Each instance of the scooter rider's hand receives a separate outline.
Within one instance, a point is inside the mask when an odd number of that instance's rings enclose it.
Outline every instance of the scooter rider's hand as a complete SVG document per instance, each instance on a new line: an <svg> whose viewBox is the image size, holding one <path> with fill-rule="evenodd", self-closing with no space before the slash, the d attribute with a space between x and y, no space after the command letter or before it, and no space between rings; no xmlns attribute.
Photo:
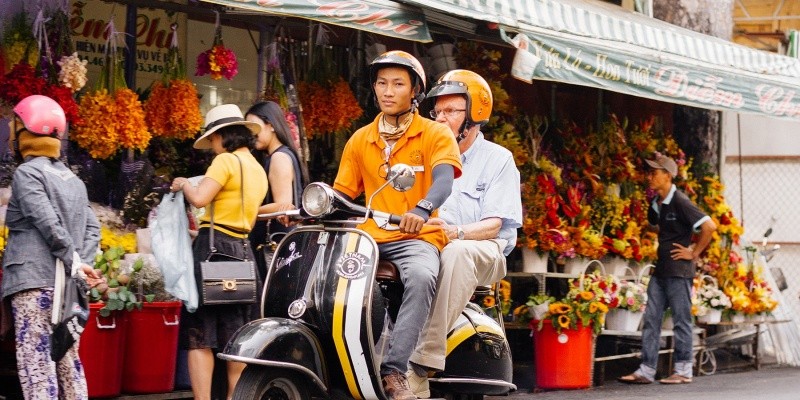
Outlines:
<svg viewBox="0 0 800 400"><path fill-rule="evenodd" d="M417 214L413 212L409 211L403 215L399 225L400 230L402 233L413 234L417 234L420 232L426 221L426 219Z"/></svg>

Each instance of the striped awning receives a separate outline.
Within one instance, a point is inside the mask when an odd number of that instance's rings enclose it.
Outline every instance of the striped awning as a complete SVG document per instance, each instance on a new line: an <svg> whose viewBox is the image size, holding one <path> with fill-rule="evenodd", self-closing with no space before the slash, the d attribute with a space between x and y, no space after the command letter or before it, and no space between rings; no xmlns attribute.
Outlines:
<svg viewBox="0 0 800 400"><path fill-rule="evenodd" d="M516 70L511 73L523 80L534 79L551 80L593 87L675 103L704 108L768 115L783 118L800 119L800 60L753 49L656 20L608 3L592 0L400 0L406 3L418 6L428 13L444 13L474 20L499 23L504 40L534 56L529 58L540 62L533 68ZM517 32L509 37L503 31Z"/></svg>
<svg viewBox="0 0 800 400"><path fill-rule="evenodd" d="M233 13L262 13L283 16L304 18L321 22L365 31L381 35L422 42L430 42L431 38L423 13L418 8L388 0L349 0L343 1L317 0L200 0L206 2L226 6Z"/></svg>

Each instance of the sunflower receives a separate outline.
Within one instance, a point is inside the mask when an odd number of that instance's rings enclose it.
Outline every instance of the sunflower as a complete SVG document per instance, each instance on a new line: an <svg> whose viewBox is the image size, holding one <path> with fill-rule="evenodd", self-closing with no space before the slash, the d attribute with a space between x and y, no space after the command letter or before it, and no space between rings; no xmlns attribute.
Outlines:
<svg viewBox="0 0 800 400"><path fill-rule="evenodd" d="M558 318L558 325L562 328L567 328L570 326L571 320L568 315L560 315Z"/></svg>
<svg viewBox="0 0 800 400"><path fill-rule="evenodd" d="M485 296L483 300L483 306L486 308L490 308L495 306L495 298L492 296Z"/></svg>

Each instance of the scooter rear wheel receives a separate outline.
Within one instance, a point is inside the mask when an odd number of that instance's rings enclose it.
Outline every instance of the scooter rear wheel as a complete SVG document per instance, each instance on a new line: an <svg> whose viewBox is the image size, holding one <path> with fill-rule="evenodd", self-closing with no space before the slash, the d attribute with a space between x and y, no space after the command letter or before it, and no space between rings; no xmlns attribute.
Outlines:
<svg viewBox="0 0 800 400"><path fill-rule="evenodd" d="M244 370L235 388L232 398L234 400L309 400L310 398L306 380L294 372L261 366L249 365Z"/></svg>

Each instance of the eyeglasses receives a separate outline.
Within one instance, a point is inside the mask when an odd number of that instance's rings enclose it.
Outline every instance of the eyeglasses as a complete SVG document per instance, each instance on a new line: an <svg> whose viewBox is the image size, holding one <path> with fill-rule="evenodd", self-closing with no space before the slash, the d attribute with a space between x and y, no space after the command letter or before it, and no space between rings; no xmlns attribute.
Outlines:
<svg viewBox="0 0 800 400"><path fill-rule="evenodd" d="M388 174L391 168L389 160L391 153L392 147L387 145L381 152L382 158L384 163L379 166L378 175L384 179L388 179Z"/></svg>
<svg viewBox="0 0 800 400"><path fill-rule="evenodd" d="M435 119L439 116L438 115L443 113L445 116L445 118L451 118L455 116L457 112L464 112L467 110L465 109L450 109L438 110L438 111L434 109L429 112L430 117L434 119Z"/></svg>

